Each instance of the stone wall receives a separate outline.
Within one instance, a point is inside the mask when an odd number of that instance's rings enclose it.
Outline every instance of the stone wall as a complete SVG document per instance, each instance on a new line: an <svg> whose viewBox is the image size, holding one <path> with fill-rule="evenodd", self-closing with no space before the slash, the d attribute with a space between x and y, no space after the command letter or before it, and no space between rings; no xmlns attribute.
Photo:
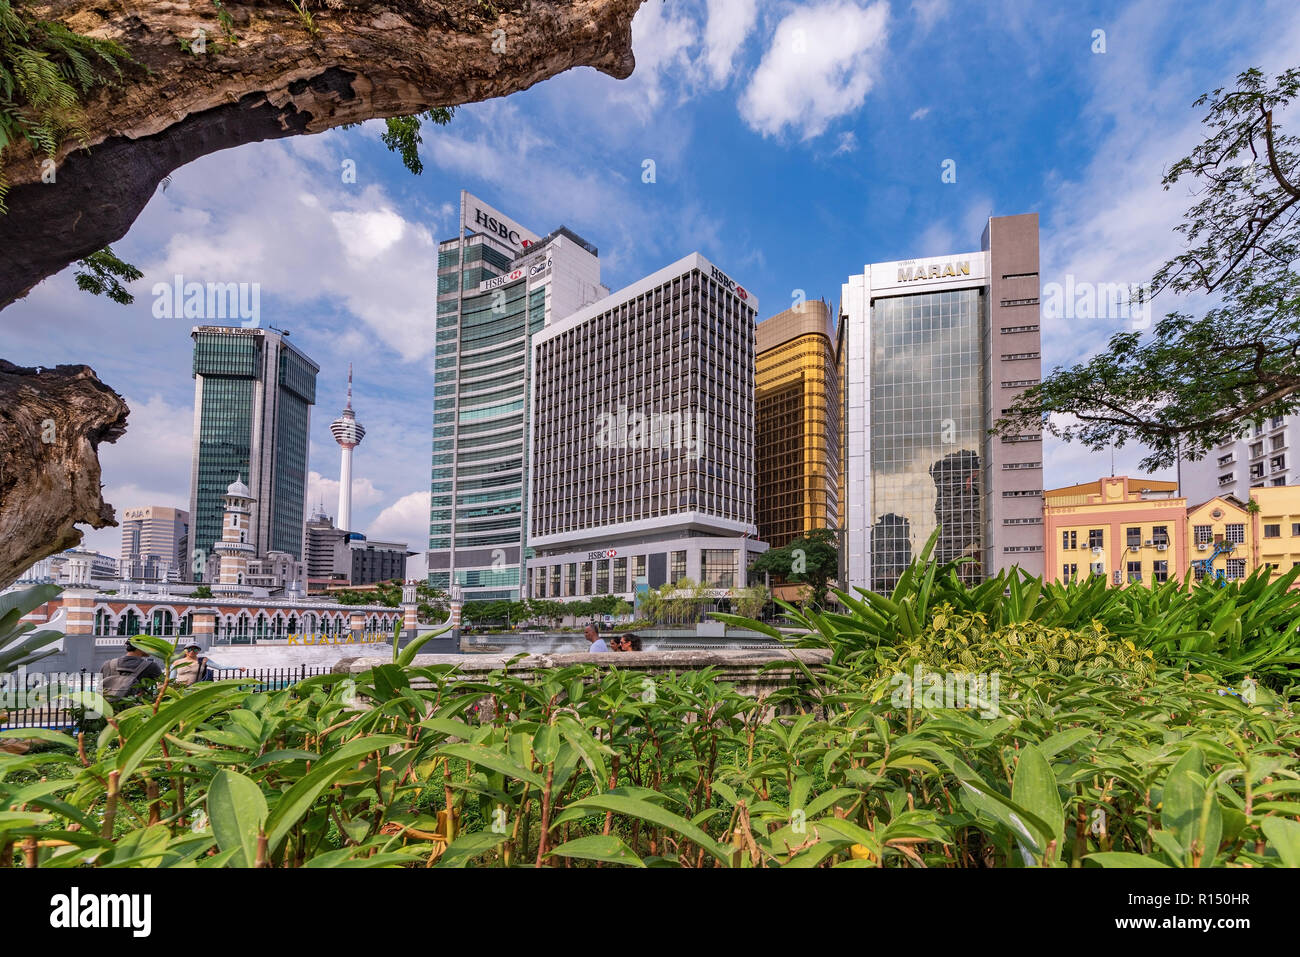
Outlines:
<svg viewBox="0 0 1300 957"><path fill-rule="evenodd" d="M766 696L776 691L807 680L803 668L815 674L823 672L831 657L831 652L818 649L777 648L769 650L736 649L663 651L620 653L576 653L538 654L519 657L507 654L434 654L416 655L413 667L457 666L465 677L483 678L508 666L511 675L531 677L538 671L580 664L589 664L604 667L612 666L653 677L713 667L718 670L718 681L734 684L739 692L753 696ZM341 659L333 669L336 673L359 673L381 664L391 663L391 658L356 657Z"/></svg>

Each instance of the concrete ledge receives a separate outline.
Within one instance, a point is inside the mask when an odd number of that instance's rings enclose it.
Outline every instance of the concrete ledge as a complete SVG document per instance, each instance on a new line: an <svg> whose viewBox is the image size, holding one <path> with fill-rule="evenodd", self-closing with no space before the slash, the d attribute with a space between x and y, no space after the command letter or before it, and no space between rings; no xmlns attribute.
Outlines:
<svg viewBox="0 0 1300 957"><path fill-rule="evenodd" d="M743 693L753 695L765 694L797 682L803 675L796 662L814 673L822 672L832 656L828 650L780 648L771 650L737 649L660 651L620 653L572 653L527 655L509 664L515 656L506 654L436 655L416 655L412 667L458 666L458 673L468 678L482 678L507 668L512 675L528 678L540 671L579 665L613 667L642 674L661 675L713 668L718 669L718 681L732 683ZM392 661L390 657L358 657L339 660L333 668L333 672L355 674Z"/></svg>

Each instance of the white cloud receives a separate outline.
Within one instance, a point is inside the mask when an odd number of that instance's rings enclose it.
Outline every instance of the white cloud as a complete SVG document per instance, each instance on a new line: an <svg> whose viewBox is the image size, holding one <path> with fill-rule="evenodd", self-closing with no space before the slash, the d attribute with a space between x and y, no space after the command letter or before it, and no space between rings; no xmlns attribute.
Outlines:
<svg viewBox="0 0 1300 957"><path fill-rule="evenodd" d="M839 135L836 147L832 153L832 157L847 154L856 151L858 144L856 134L852 131L847 131Z"/></svg>
<svg viewBox="0 0 1300 957"><path fill-rule="evenodd" d="M420 551L427 546L430 505L430 493L427 489L405 495L381 511L375 520L370 523L366 530L367 537L375 540L405 542L411 550Z"/></svg>
<svg viewBox="0 0 1300 957"><path fill-rule="evenodd" d="M119 521L123 510L152 505L188 509L193 415L192 404L169 404L158 394L137 398L128 394L124 396L129 409L126 433L114 443L104 443L99 446L104 500L113 506ZM117 527L95 530L80 526L85 534L82 545L118 557L122 531Z"/></svg>
<svg viewBox="0 0 1300 957"><path fill-rule="evenodd" d="M920 120L925 118L931 111L931 107L920 107L911 113L909 118L912 120Z"/></svg>
<svg viewBox="0 0 1300 957"><path fill-rule="evenodd" d="M949 10L949 0L914 0L910 7L923 32L927 32L939 19L947 14Z"/></svg>
<svg viewBox="0 0 1300 957"><path fill-rule="evenodd" d="M877 63L884 54L889 8L883 1L865 7L849 0L834 0L795 10L786 15L777 26L772 41L738 103L743 120L763 136L779 135L788 128L806 140L822 134L832 119L855 112L862 104L874 84Z"/></svg>
<svg viewBox="0 0 1300 957"><path fill-rule="evenodd" d="M337 509L340 484L338 479L325 477L316 470L309 471L306 505L309 514L323 503L325 513L337 520ZM368 478L354 476L352 482L352 505L355 518L358 509L385 501L387 496Z"/></svg>
<svg viewBox="0 0 1300 957"><path fill-rule="evenodd" d="M630 78L607 88L608 102L617 103L642 123L649 123L667 99L669 87L673 86L683 98L702 79L703 69L692 57L692 50L696 48L701 26L691 13L678 13L675 5L662 2L644 4L634 17L632 25L632 44L637 66Z"/></svg>
<svg viewBox="0 0 1300 957"><path fill-rule="evenodd" d="M757 0L708 0L704 59L714 86L725 86L731 75L734 58L755 24L757 16Z"/></svg>
<svg viewBox="0 0 1300 957"><path fill-rule="evenodd" d="M280 144L267 144L258 150L237 152L223 165L205 164L206 177L185 176L185 190L174 189L164 198L176 227L158 260L141 264L147 277L185 276L187 280L258 283L263 324L284 325L284 316L269 314L268 298L299 307L323 299L336 303L361 322L371 343L379 342L409 362L431 352L430 305L436 298L435 241L426 225L406 219L381 187L344 185L328 161L319 167ZM242 202L230 203L228 195L238 195ZM193 226L206 216L210 220L200 228Z"/></svg>

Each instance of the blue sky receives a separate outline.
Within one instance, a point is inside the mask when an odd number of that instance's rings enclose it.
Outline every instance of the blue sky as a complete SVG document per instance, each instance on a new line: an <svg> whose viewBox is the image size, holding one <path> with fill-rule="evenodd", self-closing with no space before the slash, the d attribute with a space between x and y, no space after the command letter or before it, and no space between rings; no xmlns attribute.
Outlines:
<svg viewBox="0 0 1300 957"><path fill-rule="evenodd" d="M4 357L22 364L88 363L132 408L127 436L101 449L106 499L119 509L148 504L187 506L193 402L188 321L153 318L151 286L181 272L188 280L260 283L262 322L290 329L295 343L321 364L310 461L312 494L334 512L340 457L327 426L343 405L347 363L355 363L355 408L369 433L354 458L354 522L373 536L426 545L435 241L454 234L458 191L465 187L542 235L563 223L600 247L604 282L614 290L697 249L758 295L764 318L787 307L799 291L837 304L841 282L868 262L975 250L989 214L1040 213L1043 281L1142 282L1178 246L1171 230L1189 200L1184 189L1161 190L1161 171L1202 137L1193 100L1254 64L1275 73L1300 60L1300 7L1292 3L959 3L954 0L784 2L648 0L633 25L637 71L625 82L579 68L507 98L461 107L448 128L425 129L423 176L412 177L378 140L381 124L211 154L176 172L115 250L145 271L134 306L122 307L76 291L69 269L0 315ZM1061 320L1043 323L1044 369L1081 359L1125 326L1114 320ZM1048 442L1046 486L1086 481L1110 471L1110 456ZM111 529L87 533L88 545L116 555L121 535ZM1117 470L1135 472L1141 450L1126 448L1115 454ZM955 162L956 183L940 179L945 160ZM356 162L356 183L342 182L346 160ZM646 160L654 160L654 183L642 182ZM1093 52L1096 30L1104 30L1105 52ZM1159 313L1185 304L1157 301Z"/></svg>

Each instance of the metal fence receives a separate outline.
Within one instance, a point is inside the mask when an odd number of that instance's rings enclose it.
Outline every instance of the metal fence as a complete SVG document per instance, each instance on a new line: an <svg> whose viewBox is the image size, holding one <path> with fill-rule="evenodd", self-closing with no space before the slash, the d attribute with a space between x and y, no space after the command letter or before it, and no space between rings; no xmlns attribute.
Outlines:
<svg viewBox="0 0 1300 957"><path fill-rule="evenodd" d="M82 707L79 700L72 697L77 694L91 694L100 692L102 679L100 674L83 669L78 672L32 672L21 670L0 677L0 728L44 728L53 730L77 732L80 728Z"/></svg>
<svg viewBox="0 0 1300 957"><path fill-rule="evenodd" d="M253 684L250 690L260 692L282 689L311 676L332 673L331 666L304 666L290 668L268 669L249 669L242 672L238 669L210 669L207 680L218 681L236 679Z"/></svg>
<svg viewBox="0 0 1300 957"><path fill-rule="evenodd" d="M62 673L20 672L0 676L0 729L43 728L74 733L82 730L83 709L72 696L78 693L97 693L101 692L103 677L98 673L83 669L79 672ZM311 676L331 673L329 666L300 666L289 668L240 670L236 669L210 670L204 681L237 679L252 692L279 691Z"/></svg>

